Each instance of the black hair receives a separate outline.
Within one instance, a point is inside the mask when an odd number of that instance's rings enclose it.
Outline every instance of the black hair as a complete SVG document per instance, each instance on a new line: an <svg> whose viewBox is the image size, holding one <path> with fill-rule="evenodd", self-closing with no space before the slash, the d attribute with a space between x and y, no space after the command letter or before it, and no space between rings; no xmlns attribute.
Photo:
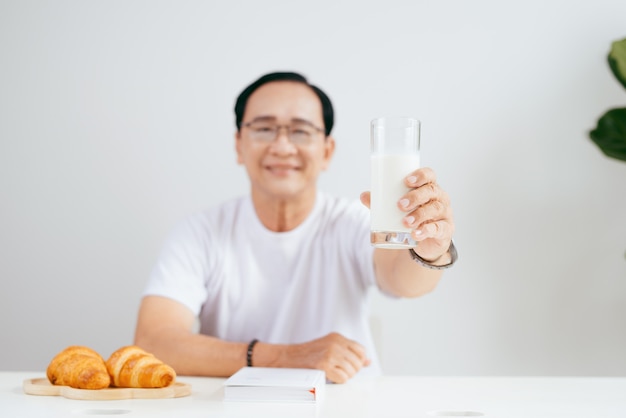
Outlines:
<svg viewBox="0 0 626 418"><path fill-rule="evenodd" d="M262 76L243 90L238 97L236 101L234 110L235 112L237 129L240 130L245 109L248 100L251 94L257 89L266 83L278 81L292 81L304 84L311 88L321 101L322 106L325 134L326 136L330 135L334 122L334 111L329 97L319 88L309 83L305 77L300 74L293 72L274 72Z"/></svg>

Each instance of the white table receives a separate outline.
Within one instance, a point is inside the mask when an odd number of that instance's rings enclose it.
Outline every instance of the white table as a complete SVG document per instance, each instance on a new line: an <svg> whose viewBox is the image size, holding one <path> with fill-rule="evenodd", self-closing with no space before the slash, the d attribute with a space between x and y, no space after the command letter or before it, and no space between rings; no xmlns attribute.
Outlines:
<svg viewBox="0 0 626 418"><path fill-rule="evenodd" d="M46 376L44 372L0 372L0 418L82 417L100 415L131 417L243 417L262 418L341 417L426 418L452 416L479 416L501 418L626 418L626 378L488 377L411 377L391 376L354 379L343 385L327 385L324 401L316 404L223 402L222 378L178 377L180 381L192 384L192 395L184 398L150 400L140 399L108 401L71 400L56 396L37 396L24 394L22 387L23 380ZM484 415L471 415L470 411Z"/></svg>

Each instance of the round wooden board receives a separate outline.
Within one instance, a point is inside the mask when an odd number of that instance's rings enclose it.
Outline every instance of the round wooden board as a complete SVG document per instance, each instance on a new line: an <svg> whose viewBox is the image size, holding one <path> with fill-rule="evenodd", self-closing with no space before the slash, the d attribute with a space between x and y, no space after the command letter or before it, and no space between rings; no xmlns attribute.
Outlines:
<svg viewBox="0 0 626 418"><path fill-rule="evenodd" d="M191 394L191 385L180 382L175 382L170 386L162 388L125 388L87 389L78 389L65 386L52 385L47 378L37 378L33 379L26 379L23 383L23 389L26 394L48 396L62 396L66 398L82 400L106 400L137 399L151 399L172 398L188 396Z"/></svg>

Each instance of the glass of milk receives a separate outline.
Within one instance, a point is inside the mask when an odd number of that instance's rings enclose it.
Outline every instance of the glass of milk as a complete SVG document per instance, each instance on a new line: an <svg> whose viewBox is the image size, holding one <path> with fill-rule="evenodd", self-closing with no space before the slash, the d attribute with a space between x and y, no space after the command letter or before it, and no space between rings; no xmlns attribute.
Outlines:
<svg viewBox="0 0 626 418"><path fill-rule="evenodd" d="M372 119L371 126L371 197L370 204L371 226L371 242L374 247L404 249L418 246L411 236L411 229L404 226L402 221L406 214L398 208L398 202L409 189L405 186L404 178L420 167L419 145L420 141L420 121L414 118L398 117Z"/></svg>

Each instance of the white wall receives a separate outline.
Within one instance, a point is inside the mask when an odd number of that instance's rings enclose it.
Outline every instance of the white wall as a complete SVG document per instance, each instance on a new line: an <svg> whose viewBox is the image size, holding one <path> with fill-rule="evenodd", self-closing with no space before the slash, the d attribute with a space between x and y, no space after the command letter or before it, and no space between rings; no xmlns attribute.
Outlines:
<svg viewBox="0 0 626 418"><path fill-rule="evenodd" d="M387 373L430 375L626 375L626 164L604 157L586 135L602 112L613 106L626 106L626 94L610 74L605 58L611 41L626 37L626 4L623 0L506 2L482 0L356 2L332 0L301 3L287 0L231 2L173 1L1 1L0 8L0 370L42 370L57 351L70 344L86 344L106 355L132 340L140 294L167 232L184 215L248 191L244 170L235 164L232 105L241 88L266 71L286 69L300 71L328 92L336 105L338 150L332 167L321 180L321 188L338 195L355 197L368 187L368 120L380 115L411 115L422 119L422 160L437 170L442 185L451 194L457 222L456 240L461 256L458 266L447 272L437 291L420 299L393 301L375 295L371 309L382 325L382 361Z"/></svg>

